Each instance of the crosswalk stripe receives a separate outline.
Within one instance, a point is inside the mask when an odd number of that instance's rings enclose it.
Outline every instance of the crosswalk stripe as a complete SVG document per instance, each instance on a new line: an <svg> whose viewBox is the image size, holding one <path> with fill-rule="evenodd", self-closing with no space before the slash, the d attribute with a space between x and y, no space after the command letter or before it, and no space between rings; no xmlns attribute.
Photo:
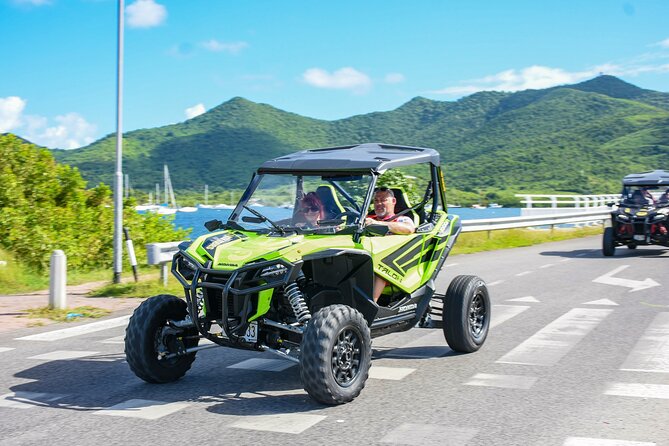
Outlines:
<svg viewBox="0 0 669 446"><path fill-rule="evenodd" d="M293 414L278 414L264 415L246 416L240 417L239 421L234 422L231 426L236 428L294 434L299 434L303 432L326 418L327 416L299 413Z"/></svg>
<svg viewBox="0 0 669 446"><path fill-rule="evenodd" d="M581 437L569 437L564 441L563 446L655 446L657 443L633 441L610 439L591 438Z"/></svg>
<svg viewBox="0 0 669 446"><path fill-rule="evenodd" d="M481 373L477 373L468 381L463 385L505 388L518 389L522 389L526 390L531 388L536 382L538 378L529 376L511 375L501 375Z"/></svg>
<svg viewBox="0 0 669 446"><path fill-rule="evenodd" d="M274 359L250 358L250 359L229 366L226 368L266 371L279 372L289 368L297 364L287 360Z"/></svg>
<svg viewBox="0 0 669 446"><path fill-rule="evenodd" d="M490 328L494 328L495 327L520 314L530 308L529 306L509 305L493 305L492 310L492 314Z"/></svg>
<svg viewBox="0 0 669 446"><path fill-rule="evenodd" d="M92 356L97 354L100 352L90 351L55 351L47 353L29 357L28 359L34 359L50 361L63 360L68 360L80 358L88 356Z"/></svg>
<svg viewBox="0 0 669 446"><path fill-rule="evenodd" d="M632 371L669 373L669 312L661 312L655 317L635 346L621 367L621 370Z"/></svg>
<svg viewBox="0 0 669 446"><path fill-rule="evenodd" d="M597 309L587 309L575 308L552 322L498 360L497 363L506 363L549 366L555 364L576 345L613 310Z"/></svg>
<svg viewBox="0 0 669 446"><path fill-rule="evenodd" d="M125 316L119 317L63 329L17 338L17 340L42 341L51 342L77 336L127 325L130 315Z"/></svg>
<svg viewBox="0 0 669 446"><path fill-rule="evenodd" d="M609 383L604 393L607 395L622 396L645 398L669 399L669 385L636 383Z"/></svg>
<svg viewBox="0 0 669 446"><path fill-rule="evenodd" d="M170 403L166 402L138 399L132 399L92 413L98 415L102 415L126 417L155 420L171 414L190 406L186 403L174 402Z"/></svg>
<svg viewBox="0 0 669 446"><path fill-rule="evenodd" d="M42 393L18 391L2 395L0 395L0 407L23 409L28 409L41 406L48 405L48 404L64 397L65 395L58 394Z"/></svg>
<svg viewBox="0 0 669 446"><path fill-rule="evenodd" d="M416 370L412 368L390 367L386 367L374 365L369 369L369 378L373 379L390 380L401 380Z"/></svg>

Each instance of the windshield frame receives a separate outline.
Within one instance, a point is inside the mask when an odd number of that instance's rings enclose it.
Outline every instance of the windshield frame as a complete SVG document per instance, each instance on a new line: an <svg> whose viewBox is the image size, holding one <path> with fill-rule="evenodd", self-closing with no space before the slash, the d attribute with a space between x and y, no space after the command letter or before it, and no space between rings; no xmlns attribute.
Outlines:
<svg viewBox="0 0 669 446"><path fill-rule="evenodd" d="M376 178L375 172L368 170L363 171L337 172L328 171L320 172L315 171L275 172L254 173L251 180L234 209L227 220L229 226L246 231L266 234L277 233L337 234L348 233L353 233L358 230L364 222L365 215L360 210L368 209ZM328 225L321 228L308 228L298 227L292 224L280 224L281 230L276 229L269 221L263 222L268 226L260 228L250 228L244 225L243 213L264 179L271 176L290 176L295 177L296 190L294 196L294 206L299 201L298 194L302 189L305 177L318 178L323 182L333 186L344 199L341 204L346 203L353 206L358 214L353 221L348 222L344 221L337 225ZM356 204L354 197L335 179L348 177L361 177L360 182L364 186L366 182L366 191L360 194L361 202ZM274 223L281 223L282 220Z"/></svg>

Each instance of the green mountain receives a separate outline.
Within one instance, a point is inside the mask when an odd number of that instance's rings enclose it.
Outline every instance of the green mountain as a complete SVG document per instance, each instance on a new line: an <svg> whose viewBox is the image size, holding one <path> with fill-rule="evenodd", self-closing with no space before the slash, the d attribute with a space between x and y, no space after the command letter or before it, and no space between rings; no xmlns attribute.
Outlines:
<svg viewBox="0 0 669 446"><path fill-rule="evenodd" d="M438 101L417 97L392 111L371 113L334 121L317 120L239 98L234 98L193 119L178 124L129 132L124 135L124 172L128 174L134 188L149 191L162 180L162 165L169 165L175 190L201 190L206 183L212 190L244 187L254 169L261 161L301 149L372 141L430 147L440 150L448 184L456 189L494 198L520 191L543 192L601 193L617 191L621 177L630 172L669 167L669 94L639 88L612 76L600 76L579 84L512 93L480 92L456 101ZM113 182L115 139L112 134L84 148L54 152L56 159L79 168L84 178L92 183Z"/></svg>

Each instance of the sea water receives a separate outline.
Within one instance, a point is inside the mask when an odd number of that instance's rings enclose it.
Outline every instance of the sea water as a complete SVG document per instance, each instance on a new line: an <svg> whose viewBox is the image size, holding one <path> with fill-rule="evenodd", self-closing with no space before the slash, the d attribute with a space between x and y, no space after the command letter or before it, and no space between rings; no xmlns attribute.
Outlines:
<svg viewBox="0 0 669 446"><path fill-rule="evenodd" d="M189 236L192 239L207 233L204 223L211 220L217 219L225 222L231 213L230 209L221 209L201 208L194 212L177 212L174 217L173 223L175 227L185 229L191 232ZM450 208L448 213L458 215L463 220L469 220L520 216L520 208L485 208L481 209L461 208ZM263 207L254 207L254 209L271 219L276 219L285 218L284 213L289 212L289 210L279 208Z"/></svg>

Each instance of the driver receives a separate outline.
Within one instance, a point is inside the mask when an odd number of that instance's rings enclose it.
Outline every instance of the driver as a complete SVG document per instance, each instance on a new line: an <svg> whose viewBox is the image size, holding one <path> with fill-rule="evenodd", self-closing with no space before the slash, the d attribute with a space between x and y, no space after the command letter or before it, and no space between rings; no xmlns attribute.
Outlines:
<svg viewBox="0 0 669 446"><path fill-rule="evenodd" d="M664 204L669 203L669 188L659 197L658 202Z"/></svg>
<svg viewBox="0 0 669 446"><path fill-rule="evenodd" d="M315 228L318 224L318 220L324 219L324 207L316 192L309 192L301 199L296 216L296 221L295 226L303 228Z"/></svg>
<svg viewBox="0 0 669 446"><path fill-rule="evenodd" d="M366 216L365 225L377 224L375 225L386 225L389 229L389 233L396 234L410 234L415 232L415 225L412 219L407 216L395 216L395 206L397 201L392 190L386 187L380 187L375 190L374 199L374 206L375 214ZM387 283L386 280L375 274L373 293L373 299L376 303Z"/></svg>

